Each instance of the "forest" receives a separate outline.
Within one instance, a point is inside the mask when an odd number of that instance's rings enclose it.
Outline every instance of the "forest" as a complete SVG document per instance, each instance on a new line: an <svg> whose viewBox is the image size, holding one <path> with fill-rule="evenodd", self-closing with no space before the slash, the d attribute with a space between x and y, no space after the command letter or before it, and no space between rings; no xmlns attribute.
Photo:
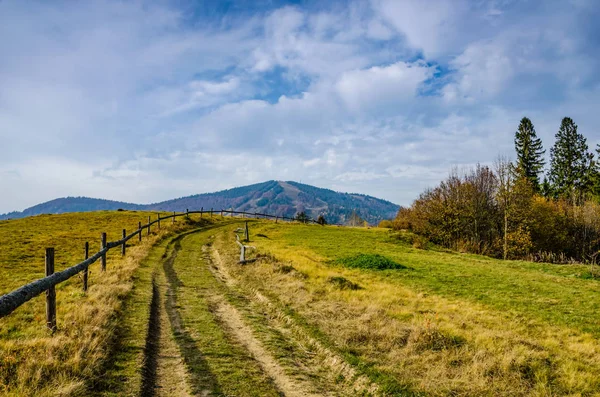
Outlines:
<svg viewBox="0 0 600 397"><path fill-rule="evenodd" d="M578 132L578 127L570 117L563 118L550 151L550 166L545 170L545 150L531 120L523 117L514 136L516 159L512 161L500 155L491 166L479 164L469 169L452 169L448 177L437 186L426 190L408 207L401 207L393 223L394 229L406 229L426 238L431 242L450 249L506 259L520 259L556 263L582 262L594 264L600 251L600 146L596 147L595 154L590 151L585 136Z"/></svg>

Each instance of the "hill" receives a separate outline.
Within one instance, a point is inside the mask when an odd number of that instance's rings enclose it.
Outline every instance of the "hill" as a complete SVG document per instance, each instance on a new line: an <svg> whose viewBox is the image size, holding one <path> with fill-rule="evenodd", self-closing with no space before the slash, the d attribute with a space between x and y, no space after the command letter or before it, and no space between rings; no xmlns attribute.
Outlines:
<svg viewBox="0 0 600 397"><path fill-rule="evenodd" d="M398 210L398 206L390 202L366 195L343 193L290 181L268 181L266 182L210 193L199 194L146 205L82 197L72 197L60 198L36 205L21 212L16 212L0 215L0 219L21 218L34 215L121 209L134 210L184 211L188 209L231 209L241 211L269 213L275 215L291 217L304 210L313 219L323 214L329 223L346 223L354 211L363 219L374 225L381 220L393 218Z"/></svg>

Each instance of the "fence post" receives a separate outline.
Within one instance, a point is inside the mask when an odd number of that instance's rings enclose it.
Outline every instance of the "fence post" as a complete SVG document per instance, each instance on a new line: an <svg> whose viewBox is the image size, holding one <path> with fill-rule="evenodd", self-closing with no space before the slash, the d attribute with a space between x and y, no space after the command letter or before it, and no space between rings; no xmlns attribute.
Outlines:
<svg viewBox="0 0 600 397"><path fill-rule="evenodd" d="M246 220L245 225L245 240L248 241L249 241L249 236L248 223Z"/></svg>
<svg viewBox="0 0 600 397"><path fill-rule="evenodd" d="M189 209L186 209L186 218L190 219L189 218Z"/></svg>
<svg viewBox="0 0 600 397"><path fill-rule="evenodd" d="M122 253L122 256L125 256L126 252L126 241L123 241L121 253ZM125 239L126 235L126 229L123 229L122 232L122 238Z"/></svg>
<svg viewBox="0 0 600 397"><path fill-rule="evenodd" d="M51 286L46 292L46 318L47 328L53 332L56 330L56 296L55 287ZM52 275L54 272L54 248L46 248L45 257L45 273L46 277Z"/></svg>
<svg viewBox="0 0 600 397"><path fill-rule="evenodd" d="M142 230L141 221L139 221L138 224L138 230L139 240L141 243L142 239Z"/></svg>
<svg viewBox="0 0 600 397"><path fill-rule="evenodd" d="M151 226L150 227L151 220L151 216L148 216L148 222L147 233L148 237L150 234L150 230Z"/></svg>
<svg viewBox="0 0 600 397"><path fill-rule="evenodd" d="M201 207L200 214L200 218L204 217L203 216L203 207Z"/></svg>
<svg viewBox="0 0 600 397"><path fill-rule="evenodd" d="M105 232L103 232L101 236L101 249L105 249L107 245L107 236ZM102 271L105 271L106 269L106 254L105 252L102 256L101 265Z"/></svg>
<svg viewBox="0 0 600 397"><path fill-rule="evenodd" d="M175 217L176 213L174 210L173 213L172 223L175 224Z"/></svg>
<svg viewBox="0 0 600 397"><path fill-rule="evenodd" d="M161 219L160 214L157 214L158 224L158 228L160 231L160 223Z"/></svg>
<svg viewBox="0 0 600 397"><path fill-rule="evenodd" d="M86 292L88 288L88 278L89 266L86 266L86 267L83 273L83 288L84 292ZM86 242L85 245L85 258L83 259L87 260L89 257L89 242Z"/></svg>
<svg viewBox="0 0 600 397"><path fill-rule="evenodd" d="M245 247L242 243L241 247L240 258L240 263L245 263Z"/></svg>
<svg viewBox="0 0 600 397"><path fill-rule="evenodd" d="M211 206L210 215L212 219L213 216L213 209Z"/></svg>

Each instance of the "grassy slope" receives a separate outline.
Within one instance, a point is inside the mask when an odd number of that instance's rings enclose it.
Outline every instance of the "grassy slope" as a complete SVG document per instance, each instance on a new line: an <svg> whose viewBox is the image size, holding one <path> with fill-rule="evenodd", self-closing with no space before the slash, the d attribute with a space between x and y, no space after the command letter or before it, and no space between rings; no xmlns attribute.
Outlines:
<svg viewBox="0 0 600 397"><path fill-rule="evenodd" d="M107 356L115 327L115 316L121 309L122 302L131 289L133 273L154 243L172 230L181 230L187 227L180 218L174 226L169 222L163 223L160 233L154 228L149 239L145 234L142 244L135 238L130 241L131 245L125 258L121 258L119 249L109 250L107 272L102 274L97 263L90 267L89 289L87 295L81 291L81 278L77 276L57 286L57 333L51 337L44 325L45 306L43 294L26 303L9 316L0 320L0 391L10 395L46 395L78 393L86 388L86 382L97 377L100 366ZM39 216L29 218L0 222L0 293L5 293L43 276L45 247L56 247L55 269L59 271L82 260L85 240L90 242L90 254L99 249L101 232L107 232L109 241L119 240L123 228L132 231L137 229L138 221L145 223L149 214L142 212L102 212Z"/></svg>
<svg viewBox="0 0 600 397"><path fill-rule="evenodd" d="M600 326L597 319L599 281L578 278L587 269L581 266L562 266L493 260L485 257L415 249L392 238L386 231L293 225L262 224L252 231L252 243L282 261L288 261L307 277L301 287L261 265L246 271L247 282L260 283L330 336L343 350L371 362L378 370L410 382L416 389L435 394L457 393L478 394L591 394L600 391L600 383L594 375L600 368ZM349 269L329 264L329 260L364 252L383 254L410 268L405 270L369 271ZM344 277L364 288L357 291L339 291L326 281L333 276Z"/></svg>

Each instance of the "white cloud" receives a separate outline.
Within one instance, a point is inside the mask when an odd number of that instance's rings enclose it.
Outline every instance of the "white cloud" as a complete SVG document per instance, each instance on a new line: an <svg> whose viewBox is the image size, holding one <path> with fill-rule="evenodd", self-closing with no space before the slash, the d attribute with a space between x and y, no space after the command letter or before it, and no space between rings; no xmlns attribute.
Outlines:
<svg viewBox="0 0 600 397"><path fill-rule="evenodd" d="M366 106L377 107L383 103L391 101L398 102L414 99L419 85L431 75L431 69L422 63L410 64L403 62L399 62L388 66L377 66L364 70L353 70L344 73L336 84L336 89L344 102L350 109L356 111Z"/></svg>
<svg viewBox="0 0 600 397"><path fill-rule="evenodd" d="M357 0L313 7L273 6L260 12L198 15L174 4L99 0L91 2L34 4L12 1L0 1L0 137L2 144L0 179L7 190L0 199L0 212L19 209L56 196L85 195L139 202L148 202L271 179L293 179L335 189L376 195L406 205L424 188L438 182L453 164L490 163L497 154L511 154L514 129L523 115L531 116L548 149L562 116L571 115L592 144L600 141L595 128L598 123L600 33L595 23L600 8L593 2L521 2Z"/></svg>

